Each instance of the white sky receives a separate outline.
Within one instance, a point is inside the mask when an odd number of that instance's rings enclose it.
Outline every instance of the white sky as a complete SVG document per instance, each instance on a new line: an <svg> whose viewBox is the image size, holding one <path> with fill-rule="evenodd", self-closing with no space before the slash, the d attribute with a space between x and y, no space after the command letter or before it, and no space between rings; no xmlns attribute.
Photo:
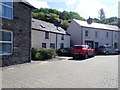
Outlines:
<svg viewBox="0 0 120 90"><path fill-rule="evenodd" d="M58 2L59 5L60 3L61 2L66 4L66 7L57 7L57 4L55 4L56 8L61 11L65 10L70 11L71 11L71 10L79 13L80 15L81 16L85 18L88 18L89 16L93 18L97 18L98 16L98 12L102 7L104 10L107 18L110 17L114 16L118 16L118 1L120 0L26 0L28 1L34 6L38 8L54 8L48 4L50 3L48 2Z"/></svg>

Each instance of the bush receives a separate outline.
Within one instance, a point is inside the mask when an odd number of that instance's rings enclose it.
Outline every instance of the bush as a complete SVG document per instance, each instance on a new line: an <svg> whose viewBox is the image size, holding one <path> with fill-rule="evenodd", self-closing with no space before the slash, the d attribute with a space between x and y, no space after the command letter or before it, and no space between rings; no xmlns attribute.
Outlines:
<svg viewBox="0 0 120 90"><path fill-rule="evenodd" d="M33 58L31 59L36 60L43 60L50 59L56 56L57 55L54 49L50 48L44 48L42 49L41 49L37 51L35 50L37 49L33 49L32 52L32 56Z"/></svg>
<svg viewBox="0 0 120 90"><path fill-rule="evenodd" d="M37 52L37 49L33 48L32 47L31 54L32 57L31 57L33 61L35 58L35 56Z"/></svg>

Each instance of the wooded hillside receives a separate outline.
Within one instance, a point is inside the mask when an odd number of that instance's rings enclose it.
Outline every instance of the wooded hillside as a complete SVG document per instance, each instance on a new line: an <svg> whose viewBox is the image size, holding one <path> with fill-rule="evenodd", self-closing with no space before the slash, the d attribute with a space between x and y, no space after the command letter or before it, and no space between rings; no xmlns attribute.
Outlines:
<svg viewBox="0 0 120 90"><path fill-rule="evenodd" d="M32 14L33 18L49 22L54 24L57 25L61 26L62 28L66 30L67 28L70 24L71 20L76 19L86 21L85 18L81 17L78 13L70 11L71 12L65 11L62 12L55 9L41 8L39 9L37 9L33 10ZM117 22L118 18L116 17L110 17L112 18L108 18L102 21L97 18L93 18L93 22L106 24L117 25L119 24Z"/></svg>

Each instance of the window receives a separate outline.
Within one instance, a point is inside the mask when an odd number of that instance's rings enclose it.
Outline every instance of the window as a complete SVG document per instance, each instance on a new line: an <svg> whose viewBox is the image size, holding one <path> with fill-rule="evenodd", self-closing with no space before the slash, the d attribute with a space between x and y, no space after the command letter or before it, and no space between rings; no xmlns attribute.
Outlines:
<svg viewBox="0 0 120 90"><path fill-rule="evenodd" d="M99 32L95 31L95 37L98 37L98 33Z"/></svg>
<svg viewBox="0 0 120 90"><path fill-rule="evenodd" d="M61 38L61 40L64 40L64 35L62 35Z"/></svg>
<svg viewBox="0 0 120 90"><path fill-rule="evenodd" d="M13 0L9 0L9 2L0 2L0 17L3 17L8 19L12 19L13 17Z"/></svg>
<svg viewBox="0 0 120 90"><path fill-rule="evenodd" d="M106 37L108 38L109 37L109 33L107 31L106 33Z"/></svg>
<svg viewBox="0 0 120 90"><path fill-rule="evenodd" d="M88 30L85 30L85 36L88 36Z"/></svg>
<svg viewBox="0 0 120 90"><path fill-rule="evenodd" d="M60 46L60 48L64 48L64 43L61 43Z"/></svg>
<svg viewBox="0 0 120 90"><path fill-rule="evenodd" d="M45 32L45 39L49 39L49 32Z"/></svg>
<svg viewBox="0 0 120 90"><path fill-rule="evenodd" d="M50 43L50 48L54 48L55 50L55 43Z"/></svg>
<svg viewBox="0 0 120 90"><path fill-rule="evenodd" d="M46 43L42 43L42 48L46 48Z"/></svg>
<svg viewBox="0 0 120 90"><path fill-rule="evenodd" d="M10 31L5 30L1 30L0 33L0 55L7 55L12 54L12 50L13 40L13 33Z"/></svg>
<svg viewBox="0 0 120 90"><path fill-rule="evenodd" d="M118 48L118 43L114 43L114 47L117 48Z"/></svg>

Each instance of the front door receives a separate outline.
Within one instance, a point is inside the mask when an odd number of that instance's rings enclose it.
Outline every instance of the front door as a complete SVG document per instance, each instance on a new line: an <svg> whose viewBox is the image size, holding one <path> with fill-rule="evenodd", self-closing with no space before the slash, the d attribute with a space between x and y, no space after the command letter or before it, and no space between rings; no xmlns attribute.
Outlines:
<svg viewBox="0 0 120 90"><path fill-rule="evenodd" d="M95 42L94 45L95 51L97 51L99 44L98 46L98 42Z"/></svg>

